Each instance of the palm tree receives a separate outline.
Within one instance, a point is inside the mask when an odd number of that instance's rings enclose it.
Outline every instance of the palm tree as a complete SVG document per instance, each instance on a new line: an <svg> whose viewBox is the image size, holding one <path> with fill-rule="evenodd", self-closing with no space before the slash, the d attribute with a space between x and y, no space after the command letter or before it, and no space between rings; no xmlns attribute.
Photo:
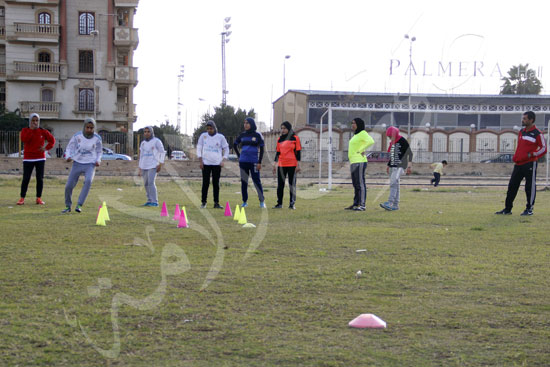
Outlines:
<svg viewBox="0 0 550 367"><path fill-rule="evenodd" d="M501 87L500 95L509 94L516 94L520 95L531 94L540 94L542 87L540 80L536 77L536 73L533 69L529 69L529 64L512 66L508 72L508 77L503 77L501 80L505 82Z"/></svg>

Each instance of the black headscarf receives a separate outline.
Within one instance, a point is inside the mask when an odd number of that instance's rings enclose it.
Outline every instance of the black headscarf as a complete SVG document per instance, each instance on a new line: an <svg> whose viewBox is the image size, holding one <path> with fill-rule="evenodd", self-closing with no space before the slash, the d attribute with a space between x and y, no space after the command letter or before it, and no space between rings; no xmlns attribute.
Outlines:
<svg viewBox="0 0 550 367"><path fill-rule="evenodd" d="M360 118L354 118L353 121L355 121L357 128L354 134L357 134L364 130L365 130L365 122Z"/></svg>
<svg viewBox="0 0 550 367"><path fill-rule="evenodd" d="M292 125L287 121L286 121L281 124L281 125L287 128L288 132L289 133L280 136L278 140L280 142L290 139L294 136L294 132L292 129Z"/></svg>

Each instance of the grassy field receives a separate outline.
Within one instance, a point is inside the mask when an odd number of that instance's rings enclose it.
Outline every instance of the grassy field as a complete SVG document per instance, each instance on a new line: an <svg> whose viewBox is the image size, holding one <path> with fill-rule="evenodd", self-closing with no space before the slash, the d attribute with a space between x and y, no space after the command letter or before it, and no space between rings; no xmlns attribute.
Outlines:
<svg viewBox="0 0 550 367"><path fill-rule="evenodd" d="M328 193L320 193L316 186L299 188L297 210L259 210L253 189L246 215L258 227L246 230L218 210L199 210L200 184L181 181L159 182L159 200L167 202L171 215L176 203L185 205L191 228L178 229L172 220L159 217L160 209L139 207L145 200L143 188L132 180L96 178L83 213L62 215L64 179L46 178L43 208L32 204L36 182L32 179L26 205L16 208L20 179L0 178L0 366L550 366L550 280L549 192L539 192L534 217L519 217L526 197L519 192L513 216L497 216L492 213L503 208L505 189L463 188L404 188L400 211L386 212L377 206L388 196L383 188L369 188L366 213L341 210L352 202L352 187L339 187ZM361 313L374 313L388 323L385 330L351 329L347 323ZM237 185L223 185L221 198L234 206L240 203ZM111 221L104 227L94 225L97 207L106 200ZM268 186L266 194L268 207L275 205L275 189ZM76 201L81 185L73 193Z"/></svg>

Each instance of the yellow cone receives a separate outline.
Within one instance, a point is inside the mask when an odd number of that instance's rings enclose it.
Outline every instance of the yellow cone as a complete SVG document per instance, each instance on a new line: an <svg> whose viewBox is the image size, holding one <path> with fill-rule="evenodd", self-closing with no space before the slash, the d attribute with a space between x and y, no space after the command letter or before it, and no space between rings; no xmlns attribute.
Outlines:
<svg viewBox="0 0 550 367"><path fill-rule="evenodd" d="M104 220L106 221L110 221L110 218L108 212L107 205L105 201L104 200L101 208L102 215L101 213L99 214L104 216Z"/></svg>
<svg viewBox="0 0 550 367"><path fill-rule="evenodd" d="M239 216L238 223L239 224L246 224L247 222L247 220L245 210L246 209L242 208Z"/></svg>
<svg viewBox="0 0 550 367"><path fill-rule="evenodd" d="M234 220L238 221L240 216L240 212L239 205L236 205L234 216L233 220Z"/></svg>
<svg viewBox="0 0 550 367"><path fill-rule="evenodd" d="M106 226L104 214L103 216L103 213L101 208L97 216L96 225L102 226Z"/></svg>
<svg viewBox="0 0 550 367"><path fill-rule="evenodd" d="M186 209L184 205L182 208L182 209L184 213L187 224L189 225L189 218L186 213Z"/></svg>

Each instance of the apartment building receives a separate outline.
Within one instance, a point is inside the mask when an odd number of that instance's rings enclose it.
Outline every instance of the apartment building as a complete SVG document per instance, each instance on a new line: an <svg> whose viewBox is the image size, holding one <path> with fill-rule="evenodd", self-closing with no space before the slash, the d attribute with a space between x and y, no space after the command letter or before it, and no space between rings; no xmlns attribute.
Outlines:
<svg viewBox="0 0 550 367"><path fill-rule="evenodd" d="M138 81L137 68L133 66L133 54L138 45L138 32L132 25L139 0L0 0L0 103L9 111L19 111L24 118L35 112L41 115L43 127L48 128L59 141L68 140L74 133L82 128L82 120L87 117L96 117L99 132L119 132L133 142L133 124L136 118L133 90ZM132 144L128 144L127 153L131 153Z"/></svg>

